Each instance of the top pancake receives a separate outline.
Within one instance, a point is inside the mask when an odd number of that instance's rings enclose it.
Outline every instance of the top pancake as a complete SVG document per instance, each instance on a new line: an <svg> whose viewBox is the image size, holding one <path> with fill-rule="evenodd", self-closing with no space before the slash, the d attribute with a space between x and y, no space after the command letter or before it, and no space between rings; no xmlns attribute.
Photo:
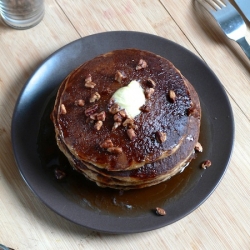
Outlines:
<svg viewBox="0 0 250 250"><path fill-rule="evenodd" d="M78 159L91 164L99 168L105 169L109 171L116 171L136 169L146 164L166 157L176 152L187 135L187 131L190 120L188 114L189 110L194 103L191 99L187 81L175 67L171 62L161 57L150 52L132 49L114 51L97 57L85 63L72 72L63 82L58 92L54 110L52 115L58 140L62 140L72 154ZM117 89L127 85L133 80L137 80L145 91L149 88L148 83L148 79L152 79L155 83L154 92L146 102L148 108L148 112L142 112L134 118L135 130L136 137L131 141L126 132L127 128L122 125L112 131L114 123L114 115L109 112L109 103L112 96ZM94 121L84 112L94 106L97 113L104 111L106 113L106 117L100 130L96 130L94 126ZM119 147L123 150L118 154L111 153L99 146L107 139L111 140L115 147ZM167 139L163 142L159 142L156 135L158 131L166 133ZM92 88L86 88L85 81L91 74L92 80L96 85ZM120 83L115 79L116 71L122 72L126 77ZM100 99L93 103L90 103L90 98L95 92L99 93ZM147 67L137 70L138 62L142 59L147 63ZM174 101L169 98L169 93L172 89L176 96ZM76 105L77 100L84 100L85 106ZM62 103L67 111L62 113Z"/></svg>

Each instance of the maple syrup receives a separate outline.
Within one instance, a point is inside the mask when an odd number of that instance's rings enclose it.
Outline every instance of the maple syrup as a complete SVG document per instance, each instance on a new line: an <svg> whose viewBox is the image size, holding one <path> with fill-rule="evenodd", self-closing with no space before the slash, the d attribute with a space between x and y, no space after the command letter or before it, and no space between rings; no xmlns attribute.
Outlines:
<svg viewBox="0 0 250 250"><path fill-rule="evenodd" d="M50 114L53 108L55 97L54 95L48 102L41 119L38 141L38 152L40 156L41 162L48 177L56 188L68 199L84 207L84 209L89 209L99 211L103 213L111 214L124 215L129 214L129 215L141 213L153 210L157 207L164 207L168 202L173 202L190 190L196 183L200 181L204 170L200 169L200 164L207 156L209 152L209 143L211 140L211 129L205 108L203 108L201 125L200 142L205 152L197 154L197 157L180 173L174 176L170 179L157 185L141 189L131 190L126 191L107 188L98 187L95 183L88 180L82 175L72 169L67 159L59 149L56 143L55 137L54 126L50 118ZM59 180L55 177L55 173L58 169L65 174L65 178Z"/></svg>

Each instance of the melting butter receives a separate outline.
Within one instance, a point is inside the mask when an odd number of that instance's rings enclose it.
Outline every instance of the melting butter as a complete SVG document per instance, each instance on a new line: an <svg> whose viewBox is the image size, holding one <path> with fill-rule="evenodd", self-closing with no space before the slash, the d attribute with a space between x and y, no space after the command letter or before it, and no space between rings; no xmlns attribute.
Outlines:
<svg viewBox="0 0 250 250"><path fill-rule="evenodd" d="M144 105L146 101L145 97L144 92L139 82L135 80L133 80L126 86L119 89L113 94L112 98L116 104L117 103L120 107L121 109L125 109L125 110L127 114L130 118L134 118L136 116L141 112L139 108Z"/></svg>

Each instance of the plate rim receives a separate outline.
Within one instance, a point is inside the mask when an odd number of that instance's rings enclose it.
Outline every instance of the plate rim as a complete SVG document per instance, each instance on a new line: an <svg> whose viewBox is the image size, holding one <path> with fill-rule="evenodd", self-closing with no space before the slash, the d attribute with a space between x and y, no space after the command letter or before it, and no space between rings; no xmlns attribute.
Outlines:
<svg viewBox="0 0 250 250"><path fill-rule="evenodd" d="M67 219L77 224L99 232L122 234L127 233L135 233L148 231L160 228L166 226L175 222L183 218L192 212L200 206L207 200L217 187L221 181L225 174L229 164L232 155L234 144L235 129L233 113L231 105L229 99L223 86L217 77L211 69L196 55L184 47L174 42L163 37L151 34L141 32L133 31L109 31L90 35L85 37L80 38L65 45L60 48L53 53L44 60L36 69L30 77L26 82L21 91L16 102L12 118L11 127L11 138L14 155L19 171L22 177L33 193L35 193L37 197L51 209L58 214ZM16 139L16 126L15 122L18 117L18 110L22 104L22 99L25 93L33 82L32 81L36 75L43 66L60 53L70 47L83 41L87 39L95 38L99 36L107 36L105 35L112 36L128 35L137 36L141 36L150 37L150 39L160 39L188 53L194 57L196 61L203 65L217 81L219 84L220 90L224 92L224 100L227 104L228 112L230 117L231 135L230 139L231 143L230 148L230 152L227 152L228 156L223 169L222 173L216 181L216 185L209 189L208 194L200 200L197 204L187 211L180 216L178 216L174 219L172 219L170 223L165 223L164 219L155 225L147 226L147 228L135 227L116 230L113 230L109 227L108 229L104 227L95 228L95 226L85 225L73 218L66 217L63 211L59 212L47 202L42 199L32 187L29 182L26 178L21 165L20 167L20 161L19 156L18 149L15 143ZM118 218L119 222L123 219Z"/></svg>

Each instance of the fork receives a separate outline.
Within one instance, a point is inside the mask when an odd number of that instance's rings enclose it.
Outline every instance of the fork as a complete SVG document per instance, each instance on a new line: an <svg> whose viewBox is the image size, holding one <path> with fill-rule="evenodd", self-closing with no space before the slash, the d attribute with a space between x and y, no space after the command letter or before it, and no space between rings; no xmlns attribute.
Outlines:
<svg viewBox="0 0 250 250"><path fill-rule="evenodd" d="M228 0L197 0L215 19L222 29L226 36L232 40L236 41L241 47L246 55L250 60L250 46L248 43L245 38L246 32L246 25L243 19L236 9L232 6Z"/></svg>

